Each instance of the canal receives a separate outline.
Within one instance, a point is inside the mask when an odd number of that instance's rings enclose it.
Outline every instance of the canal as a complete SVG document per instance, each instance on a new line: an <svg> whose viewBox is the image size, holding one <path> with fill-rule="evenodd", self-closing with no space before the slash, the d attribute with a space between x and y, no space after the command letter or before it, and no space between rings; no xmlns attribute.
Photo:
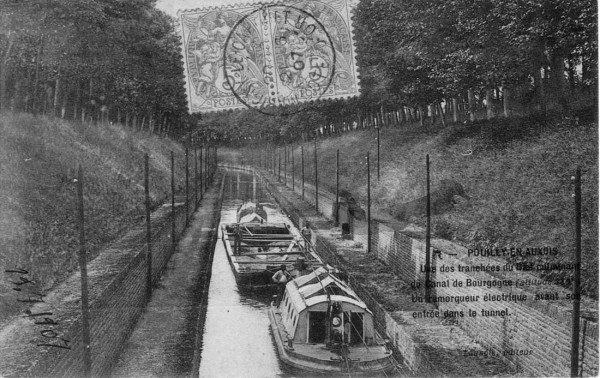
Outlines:
<svg viewBox="0 0 600 378"><path fill-rule="evenodd" d="M238 287L224 248L219 229L219 234L215 249L207 303L207 308L202 337L200 354L199 377L307 377L315 375L290 368L279 361L275 344L271 334L268 310L274 291L252 291ZM268 220L274 222L283 222L286 216L265 190L259 178L241 171L226 170L220 223L236 222L236 210L243 203L248 200L265 204ZM371 377L388 377L397 375L381 373ZM348 373L338 376L349 377Z"/></svg>
<svg viewBox="0 0 600 378"><path fill-rule="evenodd" d="M247 292L239 290L229 264L219 231L219 238L216 244L209 291L206 316L202 339L199 377L264 377L289 376L280 364L270 331L269 325L268 308L271 297L271 292ZM221 222L236 222L236 208L246 200L252 200L264 203L273 203L263 189L260 182L255 176L231 170L226 172L223 203L221 214ZM266 207L269 221L278 221L284 216L275 205Z"/></svg>
<svg viewBox="0 0 600 378"><path fill-rule="evenodd" d="M159 285L155 287L151 298L118 359L112 373L112 377L181 377L185 376L214 377L291 377L312 376L308 373L291 369L280 362L271 332L268 311L274 290L255 291L238 287L228 261L225 249L218 234L215 246L209 287L206 293L207 264L208 257L218 223L236 222L236 210L245 200L253 200L263 204L269 221L283 222L286 217L270 197L257 177L234 170L224 170L223 196L221 201L220 185L214 185L205 193L201 208L194 215L187 230L180 240Z"/></svg>

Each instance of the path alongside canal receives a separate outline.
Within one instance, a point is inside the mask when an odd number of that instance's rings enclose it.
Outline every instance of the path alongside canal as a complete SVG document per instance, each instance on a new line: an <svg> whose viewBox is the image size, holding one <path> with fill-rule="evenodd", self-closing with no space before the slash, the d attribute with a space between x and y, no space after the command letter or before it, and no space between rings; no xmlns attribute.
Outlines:
<svg viewBox="0 0 600 378"><path fill-rule="evenodd" d="M186 231L180 241L158 285L153 292L151 300L127 343L113 372L113 377L166 377L189 376L195 368L197 344L196 336L205 315L201 310L206 304L203 300L212 261L213 240L219 221L221 193L221 179L218 175L215 183L205 194Z"/></svg>

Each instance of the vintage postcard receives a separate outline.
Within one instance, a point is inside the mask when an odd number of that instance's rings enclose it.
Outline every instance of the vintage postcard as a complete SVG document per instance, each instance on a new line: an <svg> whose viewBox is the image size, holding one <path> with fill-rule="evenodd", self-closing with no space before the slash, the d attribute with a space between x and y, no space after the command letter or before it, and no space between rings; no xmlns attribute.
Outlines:
<svg viewBox="0 0 600 378"><path fill-rule="evenodd" d="M156 377L247 378L338 377L599 377L599 252L598 3L594 0L44 0L0 0L0 377Z"/></svg>

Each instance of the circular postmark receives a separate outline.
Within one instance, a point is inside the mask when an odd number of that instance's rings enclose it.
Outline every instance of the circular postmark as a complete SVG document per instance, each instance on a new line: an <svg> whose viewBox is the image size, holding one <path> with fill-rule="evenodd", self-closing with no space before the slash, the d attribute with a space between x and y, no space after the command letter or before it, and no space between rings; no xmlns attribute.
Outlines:
<svg viewBox="0 0 600 378"><path fill-rule="evenodd" d="M268 115L291 115L302 111L307 107L307 103L321 98L331 86L336 72L336 51L331 37L317 16L312 12L311 3L296 6L284 5L265 5L241 17L232 28L224 44L223 51L223 70L224 84L232 93L238 101L247 107Z"/></svg>

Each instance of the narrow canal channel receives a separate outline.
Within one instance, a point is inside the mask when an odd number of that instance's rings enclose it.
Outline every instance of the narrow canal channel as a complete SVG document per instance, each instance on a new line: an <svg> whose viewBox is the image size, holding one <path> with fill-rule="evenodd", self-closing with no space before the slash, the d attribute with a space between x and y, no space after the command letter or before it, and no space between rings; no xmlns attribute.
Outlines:
<svg viewBox="0 0 600 378"><path fill-rule="evenodd" d="M219 230L219 238L216 245L208 298L205 325L203 333L199 377L267 377L286 376L277 356L277 352L270 333L268 311L270 293L262 292L247 293L238 288L227 258ZM231 170L225 178L224 196L220 222L236 222L236 208L246 200L251 200L272 203L258 181L254 176ZM277 208L266 207L269 221L278 221L284 216Z"/></svg>
<svg viewBox="0 0 600 378"><path fill-rule="evenodd" d="M280 362L271 332L268 311L273 291L252 291L238 287L224 248L219 230L218 239L215 248L200 354L199 377L312 377L314 374L293 369ZM236 209L243 203L248 200L265 204L268 221L281 222L287 217L265 190L257 177L240 171L228 170L225 177L223 200L220 223L236 222ZM398 376L382 373L371 377L383 377ZM339 377L350 377L346 373Z"/></svg>

